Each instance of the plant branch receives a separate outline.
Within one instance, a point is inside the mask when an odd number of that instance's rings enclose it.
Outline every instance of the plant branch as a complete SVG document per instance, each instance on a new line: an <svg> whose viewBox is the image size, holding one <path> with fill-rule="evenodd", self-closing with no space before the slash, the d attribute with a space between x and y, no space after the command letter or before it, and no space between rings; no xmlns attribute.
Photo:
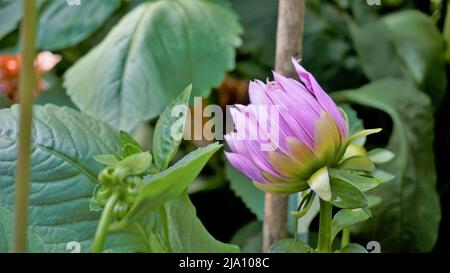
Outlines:
<svg viewBox="0 0 450 273"><path fill-rule="evenodd" d="M305 6L305 0L279 0L278 21L276 43L276 52L275 69L277 72L286 76L293 76L295 73L291 61L291 57L301 57L302 42ZM265 216L263 228L263 250L267 251L274 242L287 236L288 197L277 195L267 193L265 197Z"/></svg>
<svg viewBox="0 0 450 273"><path fill-rule="evenodd" d="M324 200L320 199L320 211L319 226L318 251L322 253L330 253L332 250L331 246L332 242L331 243L332 220L332 204Z"/></svg>
<svg viewBox="0 0 450 273"><path fill-rule="evenodd" d="M99 222L97 228L91 251L94 253L100 253L103 249L106 238L113 213L113 209L119 198L119 192L114 192L109 198L104 208Z"/></svg>
<svg viewBox="0 0 450 273"><path fill-rule="evenodd" d="M36 21L36 5L35 0L23 0L23 17L20 30L22 45L19 92L20 111L19 138L19 142L17 158L16 177L15 212L14 233L14 251L21 253L26 252L28 217L29 182L31 174L30 167L31 134L32 126L32 117L33 91L36 82L34 65L35 53Z"/></svg>
<svg viewBox="0 0 450 273"><path fill-rule="evenodd" d="M350 240L350 228L344 228L342 231L341 244L341 248L343 248L347 246L348 244L349 246Z"/></svg>

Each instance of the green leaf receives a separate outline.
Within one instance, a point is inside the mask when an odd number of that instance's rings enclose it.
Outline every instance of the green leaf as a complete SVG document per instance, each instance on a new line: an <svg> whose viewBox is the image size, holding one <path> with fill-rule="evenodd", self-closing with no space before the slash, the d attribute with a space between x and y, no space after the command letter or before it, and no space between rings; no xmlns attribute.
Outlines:
<svg viewBox="0 0 450 273"><path fill-rule="evenodd" d="M11 106L12 104L11 100L7 97L0 94L0 109L7 108Z"/></svg>
<svg viewBox="0 0 450 273"><path fill-rule="evenodd" d="M20 20L22 16L22 1L12 0L0 0L0 16L1 20L0 29L0 40L18 27Z"/></svg>
<svg viewBox="0 0 450 273"><path fill-rule="evenodd" d="M255 214L258 220L262 221L264 218L265 193L254 186L251 180L250 180L244 175L238 171L227 161L225 164L225 174L227 178L230 182L230 187L234 192L238 196L239 196L244 203L251 212Z"/></svg>
<svg viewBox="0 0 450 273"><path fill-rule="evenodd" d="M37 46L39 49L52 50L58 50L75 45L87 38L103 25L106 20L120 7L121 0L106 0L84 1L78 6L69 6L66 0L43 0L41 6L39 13L39 23L37 38Z"/></svg>
<svg viewBox="0 0 450 273"><path fill-rule="evenodd" d="M394 158L395 156L396 155L387 149L377 148L368 152L368 157L373 163L378 164L382 164L388 162Z"/></svg>
<svg viewBox="0 0 450 273"><path fill-rule="evenodd" d="M13 245L13 238L11 235L13 234L14 216L12 212L4 208L0 207L0 253L12 252L14 248ZM29 228L27 235L27 252L47 252L47 249L44 243L39 236L35 233L31 231L33 229Z"/></svg>
<svg viewBox="0 0 450 273"><path fill-rule="evenodd" d="M382 185L375 191L382 197L383 202L372 210L375 217L363 224L363 231L367 238L379 241L386 251L401 251L426 252L432 249L437 239L441 212L438 195L436 191L436 178L433 148L434 128L433 112L429 98L415 88L411 83L400 80L385 79L364 86L358 90L339 92L333 97L340 102L353 102L378 109L389 114L393 122L393 129L387 149L395 153L396 157L383 167L396 177L390 182Z"/></svg>
<svg viewBox="0 0 450 273"><path fill-rule="evenodd" d="M235 48L240 45L239 35L241 31L237 16L230 9L228 4L223 2L199 0L176 0L174 1L153 1L143 3L127 14L110 32L102 42L74 65L65 75L65 85L74 103L83 111L109 123L114 127L129 131L140 122L154 118L178 95L179 90L192 83L194 96L208 96L212 87L220 84L225 71L233 69L235 57Z"/></svg>
<svg viewBox="0 0 450 273"><path fill-rule="evenodd" d="M243 253L262 253L262 245L263 241L262 230L263 226L261 221L255 220L250 222L239 228L233 235L231 239L231 243L239 246Z"/></svg>
<svg viewBox="0 0 450 273"><path fill-rule="evenodd" d="M81 251L89 251L90 239L94 236L99 214L90 211L89 206L91 196L97 182L96 175L103 167L93 159L93 155L110 153L118 150L118 143L119 135L108 126L87 115L78 112L70 108L48 105L34 107L34 113L31 150L31 169L29 211L29 231L37 236L45 247L44 251L53 252L67 252L66 246L68 242L75 241L81 243ZM9 109L0 109L0 209L12 213L14 208L14 188L17 150L18 146L18 126L19 108L16 104ZM12 238L11 229L3 229L0 238Z"/></svg>
<svg viewBox="0 0 450 273"><path fill-rule="evenodd" d="M450 60L450 3L447 2L447 11L445 16L445 20L443 34L445 40L447 45L445 56L447 62L449 62Z"/></svg>
<svg viewBox="0 0 450 273"><path fill-rule="evenodd" d="M190 153L165 171L149 177L145 180L144 185L137 197L135 204L131 209L128 217L137 218L136 214L142 215L146 212L154 210L183 193L198 175L212 155L222 147L217 142L204 147L202 147Z"/></svg>
<svg viewBox="0 0 450 273"><path fill-rule="evenodd" d="M352 243L350 243L350 244L346 246L338 251L340 253L368 253L367 249L362 246L358 244Z"/></svg>
<svg viewBox="0 0 450 273"><path fill-rule="evenodd" d="M297 240L293 238L287 238L289 239L284 239L280 240L275 243L269 248L269 252L272 253L309 253L313 252L313 249L306 243L301 240Z"/></svg>
<svg viewBox="0 0 450 273"><path fill-rule="evenodd" d="M157 210L151 212L144 215L129 225L122 231L116 234L120 239L110 240L112 247L106 250L106 252L112 251L117 252L142 252L161 253L181 252L186 253L215 252L238 252L239 248L237 246L220 242L210 235L196 215L196 211L187 194L183 193Z"/></svg>
<svg viewBox="0 0 450 273"><path fill-rule="evenodd" d="M114 165L119 162L117 158L114 155L110 154L103 154L99 155L96 155L92 157L98 162L105 166L109 166Z"/></svg>
<svg viewBox="0 0 450 273"><path fill-rule="evenodd" d="M226 253L239 252L239 247L229 244L225 244L216 240L210 235L196 215L196 211L187 194L183 194L165 205L165 209L167 214L168 238L170 243L171 252L178 253L182 252L185 253L200 253L215 253L222 252Z"/></svg>
<svg viewBox="0 0 450 273"><path fill-rule="evenodd" d="M352 47L345 20L346 14L336 7L333 1L305 1L306 5L304 31L302 63L317 79L325 90L337 90L351 86L357 86L364 79ZM252 0L248 1L238 0L231 0L232 5L240 17L244 30L242 47L238 49L245 58L240 58L236 70L249 78L257 78L264 81L269 76L270 68L274 68L276 32L279 0ZM336 81L337 77L341 80Z"/></svg>
<svg viewBox="0 0 450 273"><path fill-rule="evenodd" d="M133 154L118 162L115 166L116 168L120 168L122 170L121 172L127 175L145 175L149 173L151 165L152 159L152 155L148 152L143 152L139 153Z"/></svg>
<svg viewBox="0 0 450 273"><path fill-rule="evenodd" d="M353 170L359 170L363 171L372 172L375 170L375 166L366 156L356 155L357 156L352 156L346 159L341 163L340 162L339 167L340 169Z"/></svg>
<svg viewBox="0 0 450 273"><path fill-rule="evenodd" d="M348 119L349 127L349 134L350 136L359 132L365 129L364 126L363 121L358 117L357 113L350 105L346 104L342 105L341 106L342 110L345 112ZM364 143L363 141L360 145L361 145L365 144Z"/></svg>
<svg viewBox="0 0 450 273"><path fill-rule="evenodd" d="M360 190L364 192L368 191L375 188L376 187L381 183L378 179L353 173L350 171L341 170L337 169L330 169L330 176L333 177L337 178L342 179L356 186Z"/></svg>
<svg viewBox="0 0 450 273"><path fill-rule="evenodd" d="M142 149L140 145L131 135L126 132L122 131L120 131L120 148L121 146L123 156L126 157L130 156L134 154L139 153L143 150Z"/></svg>
<svg viewBox="0 0 450 273"><path fill-rule="evenodd" d="M362 191L356 186L352 183L348 182L342 178L331 177L330 181L332 197L330 202L335 206L341 208L347 208L351 209L356 208L361 208L367 206L367 201L366 197Z"/></svg>
<svg viewBox="0 0 450 273"><path fill-rule="evenodd" d="M245 31L242 38L243 42L241 50L246 53L253 53L254 57L266 66L273 67L275 56L275 42L278 8L278 0L263 0L253 1L231 0L232 6L240 16L241 22Z"/></svg>
<svg viewBox="0 0 450 273"><path fill-rule="evenodd" d="M156 125L153 137L153 152L156 167L161 171L167 169L167 168L175 155L182 140L182 137L186 121L188 110L188 104L192 87L190 84L183 92L169 104L160 116Z"/></svg>
<svg viewBox="0 0 450 273"><path fill-rule="evenodd" d="M431 19L426 15L418 11L409 10L390 14L377 21L361 26L354 24L351 25L352 38L361 61L362 68L367 76L372 80L391 77L406 77L416 84L420 88L424 88L431 97L433 102L436 104L440 101L444 93L446 85L446 80L444 56L444 42L441 35ZM372 38L377 36L377 40Z"/></svg>
<svg viewBox="0 0 450 273"><path fill-rule="evenodd" d="M394 179L396 177L390 173L384 171L379 169L378 169L370 175L378 179L379 179L380 183L385 183L390 181Z"/></svg>
<svg viewBox="0 0 450 273"><path fill-rule="evenodd" d="M67 243L74 241L80 243L82 252L89 251L91 242L96 230L99 214L89 210L90 197L97 183L96 175L102 168L93 158L94 154L119 153L119 134L103 123L69 108L48 106L34 106L34 113L32 155L32 174L30 187L29 244L32 251L68 252ZM6 190L14 187L15 165L17 142L18 107L14 106L10 109L0 110L0 166L2 173L0 180L0 251L10 251L12 236L11 222L5 213L11 214L13 209L14 191ZM158 233L154 233L154 226L161 226L160 222L163 218L156 217L152 214L145 214L136 221L144 228L144 233L133 224L122 231L108 236L104 252L139 252L163 250L165 246ZM199 220L195 216L195 208L184 199L183 205L172 207L173 215L171 220L173 232L182 232L182 235L168 234L174 238L181 238L190 230L193 242L178 251L200 251L206 250L231 252L238 248L217 242L210 236L205 235L206 231ZM185 185L184 179L188 180L196 176L207 160L221 145L214 144L197 150L174 165L174 169L162 174L166 176L167 185L171 186L176 182ZM187 187L177 185L166 191L165 197ZM155 179L149 183L162 185ZM140 153L124 159L131 160ZM204 243L196 245L197 240ZM164 197L157 199L163 201Z"/></svg>
<svg viewBox="0 0 450 273"><path fill-rule="evenodd" d="M336 213L333 218L332 223L332 239L333 241L337 234L345 228L353 226L355 224L365 221L370 218L370 215L362 209L358 208L359 209L343 209Z"/></svg>

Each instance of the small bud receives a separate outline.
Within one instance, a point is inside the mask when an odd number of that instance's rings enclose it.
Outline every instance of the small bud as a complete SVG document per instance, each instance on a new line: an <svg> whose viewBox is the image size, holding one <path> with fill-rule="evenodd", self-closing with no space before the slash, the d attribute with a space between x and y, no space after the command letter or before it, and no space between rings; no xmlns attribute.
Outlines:
<svg viewBox="0 0 450 273"><path fill-rule="evenodd" d="M120 201L114 206L113 211L115 217L120 220L121 219L127 214L129 207L127 203L122 201Z"/></svg>
<svg viewBox="0 0 450 273"><path fill-rule="evenodd" d="M110 184L113 182L113 178L114 168L112 167L108 167L104 169L100 172L100 173L98 177L100 183L109 184Z"/></svg>

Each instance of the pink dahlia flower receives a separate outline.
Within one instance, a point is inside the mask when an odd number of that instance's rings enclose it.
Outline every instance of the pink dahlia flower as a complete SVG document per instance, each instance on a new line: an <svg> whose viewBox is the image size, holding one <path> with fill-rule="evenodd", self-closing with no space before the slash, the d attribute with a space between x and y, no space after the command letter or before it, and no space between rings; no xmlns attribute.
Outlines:
<svg viewBox="0 0 450 273"><path fill-rule="evenodd" d="M344 111L340 109L321 87L313 76L296 61L292 60L301 82L273 72L274 80L266 83L259 81L250 82L249 89L250 102L249 106L237 105L231 109L235 131L224 136L232 152L226 152L226 156L232 165L254 182L257 187L263 191L281 194L289 194L305 190L310 188L324 200L330 200L331 194L328 173L328 168L344 163L346 168L365 169L370 171L370 164L360 164L363 159L357 155L348 158L344 158L348 145L356 138L380 131L382 129L364 130L350 137L347 117Z"/></svg>

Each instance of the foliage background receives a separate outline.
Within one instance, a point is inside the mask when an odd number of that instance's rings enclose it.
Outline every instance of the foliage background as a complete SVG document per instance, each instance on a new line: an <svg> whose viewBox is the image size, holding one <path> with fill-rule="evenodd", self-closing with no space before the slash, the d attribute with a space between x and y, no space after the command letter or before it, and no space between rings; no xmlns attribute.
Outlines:
<svg viewBox="0 0 450 273"><path fill-rule="evenodd" d="M352 239L363 244L372 240L380 240L383 251L443 252L450 241L446 231L450 230L449 207L449 177L446 170L450 148L449 128L448 62L450 58L447 42L450 37L450 23L447 0L386 0L379 6L371 6L360 0L307 0L302 63L339 102L351 104L355 111L355 123L365 127L384 127L383 133L368 139L367 146L387 146L397 153L397 159L385 168L395 172L397 180L382 187L376 194L383 198L383 204L374 208L374 218L353 230ZM155 125L155 119L175 95L192 81L194 95L203 95L205 103L218 103L222 106L247 102L247 84L249 79L267 79L274 66L275 36L278 4L276 0L148 1L127 0L83 1L83 9L78 13L61 0L41 0L38 39L38 50L51 50L64 58L53 72L45 75L49 86L36 100L36 104L65 105L101 119L115 128L130 131L142 141L143 148L152 148L146 137ZM243 251L260 251L262 213L264 205L263 194L231 167L221 155L216 154L190 189L191 198L205 227L217 239L238 244ZM17 25L20 19L20 1L0 0L0 54L15 54L19 49ZM207 142L183 142L178 157ZM304 225L311 223L308 239L314 242L317 219L305 219ZM0 107L8 107L10 103L0 95Z"/></svg>

